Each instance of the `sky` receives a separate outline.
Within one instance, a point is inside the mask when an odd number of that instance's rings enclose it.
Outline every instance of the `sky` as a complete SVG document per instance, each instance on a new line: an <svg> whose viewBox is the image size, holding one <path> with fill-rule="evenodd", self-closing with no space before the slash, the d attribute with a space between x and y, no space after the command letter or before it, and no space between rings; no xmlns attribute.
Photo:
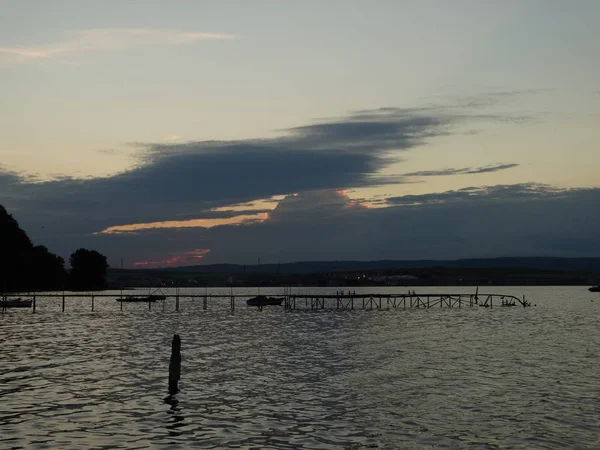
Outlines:
<svg viewBox="0 0 600 450"><path fill-rule="evenodd" d="M305 260L447 259L504 256L600 256L600 147L600 2L544 0L369 1L347 0L180 1L136 0L0 0L0 200L35 242L66 258L79 247L94 248L107 256L111 266L133 268L222 263L287 262Z"/></svg>

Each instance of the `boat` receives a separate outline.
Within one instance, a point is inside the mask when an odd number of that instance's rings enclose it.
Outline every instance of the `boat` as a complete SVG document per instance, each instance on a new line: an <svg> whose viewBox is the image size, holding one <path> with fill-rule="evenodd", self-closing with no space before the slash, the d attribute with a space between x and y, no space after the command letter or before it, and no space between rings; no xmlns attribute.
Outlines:
<svg viewBox="0 0 600 450"><path fill-rule="evenodd" d="M0 305L4 306L7 308L30 308L32 305L32 300L24 300L20 298L17 298L13 299L7 299L1 302L0 301Z"/></svg>
<svg viewBox="0 0 600 450"><path fill-rule="evenodd" d="M247 300L247 306L280 306L285 298L283 297L270 297L263 295L258 295L258 296L251 298Z"/></svg>
<svg viewBox="0 0 600 450"><path fill-rule="evenodd" d="M167 296L161 295L149 295L147 296L128 296L116 299L117 302L138 303L139 302L155 302L159 300L165 300Z"/></svg>
<svg viewBox="0 0 600 450"><path fill-rule="evenodd" d="M591 292L600 292L600 284L597 284L597 285L590 287L589 290Z"/></svg>

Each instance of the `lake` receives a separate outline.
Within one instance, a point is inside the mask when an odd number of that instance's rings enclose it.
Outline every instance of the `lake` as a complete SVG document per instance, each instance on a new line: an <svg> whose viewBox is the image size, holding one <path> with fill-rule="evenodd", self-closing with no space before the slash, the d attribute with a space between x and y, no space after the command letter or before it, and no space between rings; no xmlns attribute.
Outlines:
<svg viewBox="0 0 600 450"><path fill-rule="evenodd" d="M247 308L241 299L234 313L229 312L229 299L210 300L207 311L202 311L202 300L181 299L181 311L174 312L174 301L166 301L164 312L159 301L149 312L147 304L119 304L112 299L96 299L93 314L88 300L67 298L65 314L61 312L61 299L38 299L36 313L16 309L0 315L0 448L24 448L320 448L483 448L600 448L600 294L587 292L587 287L483 287L478 292L524 295L536 308L443 308L378 311L285 311L283 307ZM166 395L171 339L176 332L182 337L182 368L181 391L171 399ZM349 288L358 292L406 293L407 287ZM413 288L418 292L472 292L472 287ZM334 293L338 288L294 288L294 293ZM283 289L261 289L261 293L281 295ZM255 289L236 289L234 293L256 295ZM209 293L228 293L230 289L208 289ZM201 295L204 289L181 290Z"/></svg>

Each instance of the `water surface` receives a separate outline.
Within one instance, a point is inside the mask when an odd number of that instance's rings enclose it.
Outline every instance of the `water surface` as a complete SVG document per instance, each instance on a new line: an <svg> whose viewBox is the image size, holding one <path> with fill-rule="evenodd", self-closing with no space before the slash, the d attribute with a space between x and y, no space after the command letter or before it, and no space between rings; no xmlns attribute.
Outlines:
<svg viewBox="0 0 600 450"><path fill-rule="evenodd" d="M95 310L92 314L89 299L67 299L65 313L61 312L61 299L38 299L37 313L15 309L0 317L0 447L5 448L228 448L600 448L600 296L582 287L487 287L479 291L526 295L536 308L456 308L377 311L285 311L280 307L265 308L262 312L238 302L235 313L229 312L229 300L211 300L205 312L201 300L181 299L181 311L174 312L174 300L155 304L150 312L146 304L126 304L121 312L113 299L95 299ZM182 391L172 398L166 396L171 337L175 332L182 336ZM405 292L404 288L350 288L359 292ZM414 288L419 292L470 291L464 288ZM256 289L235 291L256 295ZM280 288L261 292L281 294ZM299 294L311 288L294 288ZM336 292L336 288L311 291ZM228 293L228 289L207 291Z"/></svg>

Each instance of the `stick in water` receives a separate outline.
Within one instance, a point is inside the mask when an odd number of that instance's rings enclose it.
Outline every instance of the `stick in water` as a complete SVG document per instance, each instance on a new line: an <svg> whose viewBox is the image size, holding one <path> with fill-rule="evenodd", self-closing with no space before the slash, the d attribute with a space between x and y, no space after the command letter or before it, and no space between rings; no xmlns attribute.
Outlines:
<svg viewBox="0 0 600 450"><path fill-rule="evenodd" d="M169 370L169 393L172 395L178 392L178 382L180 378L181 370L181 341L180 336L176 334L173 338L172 343L172 351L170 359Z"/></svg>

